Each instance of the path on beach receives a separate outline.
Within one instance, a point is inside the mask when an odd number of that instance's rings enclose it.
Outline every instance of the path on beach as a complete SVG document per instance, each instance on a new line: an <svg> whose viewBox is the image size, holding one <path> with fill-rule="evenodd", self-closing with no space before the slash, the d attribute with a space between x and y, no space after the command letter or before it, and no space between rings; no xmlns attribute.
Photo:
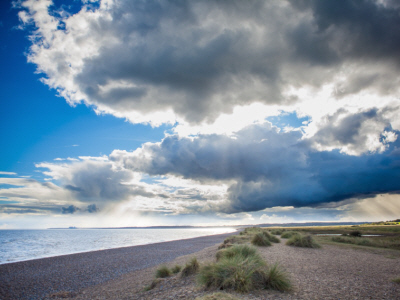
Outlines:
<svg viewBox="0 0 400 300"><path fill-rule="evenodd" d="M120 248L82 253L20 262L0 265L0 299L40 299L49 294L61 291L67 291L74 292L87 287L103 283L117 278L130 272L140 270L161 264L180 256L187 255L222 242L226 237L235 233L224 234L146 245Z"/></svg>

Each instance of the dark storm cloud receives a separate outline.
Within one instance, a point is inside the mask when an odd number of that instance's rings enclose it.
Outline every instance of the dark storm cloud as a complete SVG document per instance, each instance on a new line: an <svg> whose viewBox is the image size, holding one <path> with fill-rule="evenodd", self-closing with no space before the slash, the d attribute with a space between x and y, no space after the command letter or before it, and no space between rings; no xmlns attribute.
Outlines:
<svg viewBox="0 0 400 300"><path fill-rule="evenodd" d="M62 214L73 214L81 209L79 209L79 208L73 205L71 205L67 207L62 207Z"/></svg>
<svg viewBox="0 0 400 300"><path fill-rule="evenodd" d="M378 58L392 60L398 63L400 62L400 55L398 50L400 47L400 13L399 6L389 1L355 0L329 0L321 1L317 0L307 1L299 1L295 0L291 2L293 6L305 10L311 10L314 19L313 23L317 26L315 32L315 40L309 40L318 46L323 45L317 48L321 54L314 56L319 60L320 55L330 49L334 49L337 54L332 56L331 61L335 61L334 56L351 57L361 60L365 58L374 60ZM302 51L308 57L308 51ZM304 47L308 44L304 42ZM301 48L301 44L297 43Z"/></svg>
<svg viewBox="0 0 400 300"><path fill-rule="evenodd" d="M334 0L320 1L142 1L120 0L95 14L91 11L82 10L77 18L64 19L68 29L57 32L57 37L31 48L30 59L50 78L46 82L57 89L70 100L78 102L85 98L87 103L99 106L101 110L121 116L128 116L130 112L142 114L153 112L163 112L170 109L190 123L212 121L222 113L230 113L235 106L259 102L270 104L286 104L296 101L296 96L286 94L289 87L310 86L320 87L339 75L344 76L344 81L338 84L336 94L338 98L367 89L386 94L397 91L399 81L396 75L399 69L400 57L400 8L388 0L384 6L377 1ZM42 35L53 36L54 32L47 32L44 25ZM85 53L94 47L93 53ZM81 22L87 25L83 30ZM38 13L36 23L40 23ZM65 47L66 39L70 47Z"/></svg>
<svg viewBox="0 0 400 300"><path fill-rule="evenodd" d="M95 205L97 204L92 204L87 206L87 211L90 213L95 213L99 211L99 208Z"/></svg>
<svg viewBox="0 0 400 300"><path fill-rule="evenodd" d="M193 179L205 183L219 181L232 182L228 190L229 205L223 204L218 209L225 212L254 211L276 206L317 206L329 202L335 202L353 198L366 198L382 193L399 193L400 183L398 179L400 175L399 156L394 155L400 145L400 141L392 142L386 152L353 156L333 151L318 152L311 147L314 141L302 139L302 133L297 131L287 132L280 132L267 123L263 125L254 125L237 132L234 139L223 135L201 135L194 139L171 136L167 137L159 144L145 144L139 152L129 153L122 151L114 151L109 158L122 163L126 168L147 173L151 175L165 175L170 174L188 179ZM375 110L348 118L373 118L376 114ZM352 140L351 136L343 139L351 144Z"/></svg>

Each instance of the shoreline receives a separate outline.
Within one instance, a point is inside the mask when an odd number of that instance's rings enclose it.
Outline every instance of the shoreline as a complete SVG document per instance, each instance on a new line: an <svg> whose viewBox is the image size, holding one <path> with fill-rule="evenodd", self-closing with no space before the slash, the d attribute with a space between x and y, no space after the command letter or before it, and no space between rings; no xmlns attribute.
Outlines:
<svg viewBox="0 0 400 300"><path fill-rule="evenodd" d="M0 265L0 299L41 299L50 294L62 291L74 292L118 278L128 273L152 267L172 260L178 257L194 253L221 242L228 236L235 234L235 232L213 235L149 244L78 253L9 263Z"/></svg>
<svg viewBox="0 0 400 300"><path fill-rule="evenodd" d="M77 248L71 249L68 248L69 244L67 244L55 247L49 248L49 244L43 244L43 250L39 254L34 253L32 254L28 252L25 254L14 257L12 256L7 256L7 253L13 253L12 248L5 249L5 255L1 255L0 265L13 263L24 262L32 260L49 258L68 255L115 249L129 247L140 246L158 243L169 242L184 239L188 239L213 235L237 232L240 228L230 226L231 232L225 230L221 232L213 231L215 232L201 232L199 236L195 235L192 236L185 234L180 239L179 235L165 236L156 235L153 239L153 241L139 239L135 239L128 243L111 243L102 244L96 247L89 242L88 244L84 243L84 245ZM78 231L82 230L84 231L91 230L93 229L77 229ZM56 229L58 230L73 231L69 229ZM99 236L101 240L105 236ZM135 236L134 231L131 235ZM43 229L45 231L52 229ZM153 230L157 228L149 228ZM36 231L36 228L31 230ZM148 235L152 236L150 232ZM169 227L164 229L170 229ZM98 230L97 228L92 230ZM63 250L67 248L67 251ZM46 254L46 250L48 250Z"/></svg>

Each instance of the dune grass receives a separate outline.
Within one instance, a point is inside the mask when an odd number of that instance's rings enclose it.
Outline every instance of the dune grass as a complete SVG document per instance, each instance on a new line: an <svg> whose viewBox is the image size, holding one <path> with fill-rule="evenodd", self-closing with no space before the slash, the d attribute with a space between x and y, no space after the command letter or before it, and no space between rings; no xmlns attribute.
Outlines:
<svg viewBox="0 0 400 300"><path fill-rule="evenodd" d="M193 257L185 266L182 270L181 273L181 277L187 277L191 275L195 274L199 271L200 267L199 263L196 257Z"/></svg>
<svg viewBox="0 0 400 300"><path fill-rule="evenodd" d="M235 256L241 255L245 258L253 256L258 256L256 248L252 246L248 245L234 245L236 246L225 249L219 250L216 255L216 257L217 261L223 258L231 258Z"/></svg>
<svg viewBox="0 0 400 300"><path fill-rule="evenodd" d="M281 235L284 231L285 233L285 229L274 229L270 230L271 234L276 235Z"/></svg>
<svg viewBox="0 0 400 300"><path fill-rule="evenodd" d="M256 233L251 240L251 242L253 245L260 246L270 246L272 245L269 239L261 232L257 233Z"/></svg>
<svg viewBox="0 0 400 300"><path fill-rule="evenodd" d="M175 265L171 270L173 274L176 274L180 272L182 268L180 265Z"/></svg>
<svg viewBox="0 0 400 300"><path fill-rule="evenodd" d="M161 266L156 270L156 274L155 277L158 278L163 278L171 276L172 274L171 270L167 267L167 266L163 265Z"/></svg>
<svg viewBox="0 0 400 300"><path fill-rule="evenodd" d="M199 283L207 288L224 289L231 289L241 293L245 293L251 290L268 288L276 289L282 291L289 290L291 286L290 281L286 273L277 265L275 265L269 268L265 262L253 247L245 245L233 245L232 247L221 251L217 262L206 265L201 268L198 277Z"/></svg>
<svg viewBox="0 0 400 300"><path fill-rule="evenodd" d="M263 230L265 231L262 232L263 234L270 242L275 243L279 243L280 241L280 239L274 235L272 234L268 231Z"/></svg>
<svg viewBox="0 0 400 300"><path fill-rule="evenodd" d="M297 234L298 235L292 235L292 236L286 243L286 245L299 247L314 248L320 248L321 246L317 243L316 243L314 239L311 235L307 235L305 236Z"/></svg>
<svg viewBox="0 0 400 300"><path fill-rule="evenodd" d="M281 234L281 238L290 238L295 235L300 235L300 233L295 231L286 231Z"/></svg>
<svg viewBox="0 0 400 300"><path fill-rule="evenodd" d="M393 278L392 281L393 282L399 284L400 284L400 277L395 277L397 278Z"/></svg>

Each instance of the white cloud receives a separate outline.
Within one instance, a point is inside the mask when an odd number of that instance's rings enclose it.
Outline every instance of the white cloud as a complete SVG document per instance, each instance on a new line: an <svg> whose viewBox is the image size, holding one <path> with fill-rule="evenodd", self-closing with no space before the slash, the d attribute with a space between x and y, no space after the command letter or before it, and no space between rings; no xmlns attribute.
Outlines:
<svg viewBox="0 0 400 300"><path fill-rule="evenodd" d="M13 172L8 172L0 171L0 175L17 175L17 173Z"/></svg>
<svg viewBox="0 0 400 300"><path fill-rule="evenodd" d="M21 4L27 10L19 12L23 23L34 22L37 28L29 54L29 60L37 65L39 71L45 74L44 82L57 90L72 106L82 101L93 106L98 113L108 113L138 123L149 123L156 126L166 123L180 122L175 131L181 135L187 134L233 132L282 110L292 111L311 116L314 128L324 118L343 107L352 114L361 109L382 108L399 98L398 61L398 42L400 34L397 30L399 7L387 4L383 6L377 2L363 2L354 7L348 0L341 4L346 10L332 9L332 2L319 3L314 1L298 3L291 1L256 1L245 3L239 1L219 2L171 2L101 1L98 9L83 8L77 14L54 13L50 7L53 2L28 0ZM399 129L398 112L397 108L394 114L386 117L395 129ZM360 150L342 148L350 153ZM375 17L371 19L359 17L367 15ZM61 23L65 24L65 29L57 26Z"/></svg>

